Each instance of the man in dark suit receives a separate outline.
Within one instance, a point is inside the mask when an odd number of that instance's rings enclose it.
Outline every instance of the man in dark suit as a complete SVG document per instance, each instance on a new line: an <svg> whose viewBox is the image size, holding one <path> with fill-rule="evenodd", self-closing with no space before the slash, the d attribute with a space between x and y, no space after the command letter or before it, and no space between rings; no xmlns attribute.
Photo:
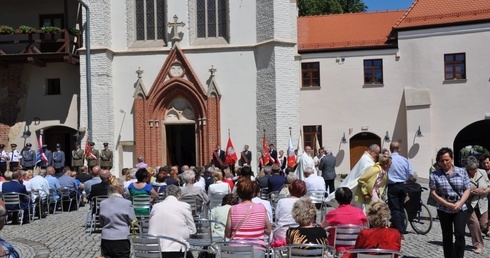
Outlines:
<svg viewBox="0 0 490 258"><path fill-rule="evenodd" d="M109 170L102 170L100 173L101 183L95 184L91 186L91 191L88 197L90 201L91 199L97 196L108 196L108 192L110 181L111 175ZM95 212L95 209L92 209L93 212Z"/></svg>
<svg viewBox="0 0 490 258"><path fill-rule="evenodd" d="M269 165L271 165L278 162L278 154L276 149L275 151L275 147L274 144L270 144L269 147L269 153L270 157L269 161Z"/></svg>
<svg viewBox="0 0 490 258"><path fill-rule="evenodd" d="M249 146L245 144L244 149L241 153L241 156L239 161L239 165L243 167L246 163L246 165L250 165L251 163L252 158L252 154L250 150L249 152Z"/></svg>
<svg viewBox="0 0 490 258"><path fill-rule="evenodd" d="M319 163L318 168L318 169L322 171L322 176L324 179L325 183L328 188L329 194L335 191L335 184L334 184L336 176L335 166L336 164L336 157L332 155L332 153L331 149L326 149L326 155L322 157Z"/></svg>
<svg viewBox="0 0 490 258"><path fill-rule="evenodd" d="M27 191L25 186L21 183L19 181L21 177L21 175L19 171L17 171L12 173L12 179L10 182L6 182L2 184L2 191L4 194L9 193L20 193L25 194L27 195ZM29 198L28 196L21 196L21 208L24 210L23 223L28 223L29 221L29 215L28 211L29 207ZM12 223L17 225L18 221L18 213L14 213L12 217ZM15 209L19 208L14 205L6 205L7 210Z"/></svg>
<svg viewBox="0 0 490 258"><path fill-rule="evenodd" d="M285 177L284 177L279 174L280 170L280 168L278 164L273 164L271 170L272 168L272 175L268 180L268 190L269 192L280 191L284 186L287 182Z"/></svg>
<svg viewBox="0 0 490 258"><path fill-rule="evenodd" d="M214 166L221 169L224 165L225 167L225 153L224 151L220 149L220 144L216 145L216 149L217 150L213 151L213 155L212 162Z"/></svg>

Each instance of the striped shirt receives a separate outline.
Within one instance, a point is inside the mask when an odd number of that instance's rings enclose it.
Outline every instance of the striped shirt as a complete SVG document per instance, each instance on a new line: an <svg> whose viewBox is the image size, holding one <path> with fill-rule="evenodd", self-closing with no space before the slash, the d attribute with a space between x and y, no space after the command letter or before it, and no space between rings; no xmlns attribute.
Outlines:
<svg viewBox="0 0 490 258"><path fill-rule="evenodd" d="M264 237L264 233L266 226L266 222L267 212L265 207L261 204L252 203L246 202L247 203L242 203L232 206L230 209L232 232L235 232L233 240L240 241L245 241L252 242L265 245ZM245 221L244 220L249 210L251 211ZM237 226L241 226L240 227L237 232ZM254 246L254 249L261 249L259 248ZM250 205L254 206L250 209Z"/></svg>

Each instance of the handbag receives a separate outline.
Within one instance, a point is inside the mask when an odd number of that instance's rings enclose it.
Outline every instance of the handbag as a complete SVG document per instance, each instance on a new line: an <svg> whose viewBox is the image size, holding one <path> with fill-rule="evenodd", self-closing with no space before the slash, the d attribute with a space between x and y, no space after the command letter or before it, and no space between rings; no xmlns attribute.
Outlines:
<svg viewBox="0 0 490 258"><path fill-rule="evenodd" d="M250 214L252 207L253 209L254 204L253 202L250 206L250 207L247 212L244 218L237 227L232 233L231 238L230 236L230 240L234 240L233 239L236 233L241 227L246 220Z"/></svg>
<svg viewBox="0 0 490 258"><path fill-rule="evenodd" d="M467 212L470 216L473 213L474 209L472 205L471 204L471 200L469 196L468 198L465 202L467 208ZM453 192L454 190L461 199L462 197L462 196L455 188L451 183L448 177L446 175L446 179L453 190Z"/></svg>

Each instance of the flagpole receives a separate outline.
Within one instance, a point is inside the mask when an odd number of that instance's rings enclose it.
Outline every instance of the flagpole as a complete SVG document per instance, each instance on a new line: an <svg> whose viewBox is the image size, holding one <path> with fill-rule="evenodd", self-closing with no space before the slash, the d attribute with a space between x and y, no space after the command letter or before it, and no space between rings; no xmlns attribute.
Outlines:
<svg viewBox="0 0 490 258"><path fill-rule="evenodd" d="M289 127L290 137L292 137L292 130L291 132L292 128L293 127Z"/></svg>

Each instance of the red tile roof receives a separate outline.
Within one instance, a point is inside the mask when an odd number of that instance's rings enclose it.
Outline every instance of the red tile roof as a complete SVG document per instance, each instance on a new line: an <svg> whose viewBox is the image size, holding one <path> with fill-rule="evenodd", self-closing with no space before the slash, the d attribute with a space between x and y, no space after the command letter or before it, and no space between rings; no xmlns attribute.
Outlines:
<svg viewBox="0 0 490 258"><path fill-rule="evenodd" d="M396 24L394 28L405 28L436 25L449 24L464 22L483 21L490 21L490 0L415 0L412 5Z"/></svg>
<svg viewBox="0 0 490 258"><path fill-rule="evenodd" d="M364 47L387 46L387 40L392 28L395 24L406 11L401 11L371 12L315 16L298 17L298 50L321 50L358 47Z"/></svg>

